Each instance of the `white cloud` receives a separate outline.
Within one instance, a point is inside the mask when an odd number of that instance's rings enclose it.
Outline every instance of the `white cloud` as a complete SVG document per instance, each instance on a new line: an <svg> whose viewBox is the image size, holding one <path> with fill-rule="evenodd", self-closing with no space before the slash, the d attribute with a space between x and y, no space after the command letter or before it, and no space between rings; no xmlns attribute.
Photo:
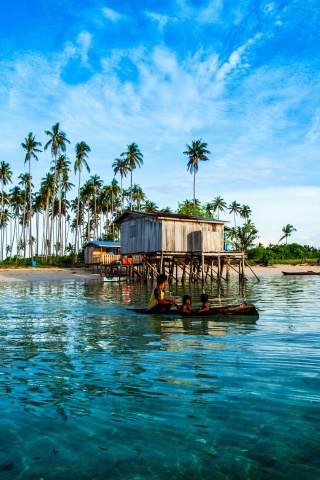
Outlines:
<svg viewBox="0 0 320 480"><path fill-rule="evenodd" d="M200 23L216 23L219 19L222 10L222 6L223 6L222 0L211 0L205 8L201 9L198 15L198 19Z"/></svg>
<svg viewBox="0 0 320 480"><path fill-rule="evenodd" d="M158 24L158 29L161 33L162 32L167 23L170 21L172 22L172 21L176 22L177 20L176 18L172 18L166 15L159 14L151 12L146 12L146 15Z"/></svg>
<svg viewBox="0 0 320 480"><path fill-rule="evenodd" d="M125 17L116 11L107 7L104 7L102 10L104 17L111 21L116 22Z"/></svg>
<svg viewBox="0 0 320 480"><path fill-rule="evenodd" d="M88 51L90 50L92 39L92 35L88 32L84 31L79 34L76 41L79 47L79 52L81 59L81 61L83 65L87 65L88 63Z"/></svg>

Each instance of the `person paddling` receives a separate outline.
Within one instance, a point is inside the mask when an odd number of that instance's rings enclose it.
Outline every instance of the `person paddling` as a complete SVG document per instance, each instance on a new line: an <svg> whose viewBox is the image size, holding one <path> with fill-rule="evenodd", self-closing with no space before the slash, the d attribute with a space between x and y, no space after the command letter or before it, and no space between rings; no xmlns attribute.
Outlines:
<svg viewBox="0 0 320 480"><path fill-rule="evenodd" d="M163 274L159 274L157 277L157 285L152 292L150 297L148 309L151 313L163 313L169 310L173 305L177 305L176 300L169 300L164 297L165 291L164 293L165 288L168 283L167 275Z"/></svg>

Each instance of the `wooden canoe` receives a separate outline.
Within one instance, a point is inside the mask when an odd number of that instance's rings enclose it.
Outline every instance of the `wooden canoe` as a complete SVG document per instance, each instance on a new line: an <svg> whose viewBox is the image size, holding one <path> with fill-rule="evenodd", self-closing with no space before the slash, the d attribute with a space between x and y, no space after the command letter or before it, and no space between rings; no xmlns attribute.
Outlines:
<svg viewBox="0 0 320 480"><path fill-rule="evenodd" d="M320 272L310 271L289 271L291 272L287 271L282 271L283 275L320 275Z"/></svg>
<svg viewBox="0 0 320 480"><path fill-rule="evenodd" d="M162 315L169 315L188 316L186 317L193 316L201 317L203 316L228 315L259 316L258 312L254 304L250 303L240 303L240 304L212 307L210 310L198 313L197 311L193 311L192 310L190 314L178 312L180 311L173 309L163 313L158 312L151 314ZM150 312L147 308L131 308L133 309L127 309L140 314L150 314Z"/></svg>

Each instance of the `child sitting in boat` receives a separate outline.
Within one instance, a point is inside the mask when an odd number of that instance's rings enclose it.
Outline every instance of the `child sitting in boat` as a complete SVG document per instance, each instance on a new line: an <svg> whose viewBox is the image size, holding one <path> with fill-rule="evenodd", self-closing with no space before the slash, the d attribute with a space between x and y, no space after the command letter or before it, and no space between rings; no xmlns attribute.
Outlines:
<svg viewBox="0 0 320 480"><path fill-rule="evenodd" d="M179 312L183 313L187 313L187 314L191 313L190 310L190 306L192 302L191 297L188 295L184 295L182 299L182 304L179 308Z"/></svg>
<svg viewBox="0 0 320 480"><path fill-rule="evenodd" d="M210 306L208 302L208 295L203 293L202 295L201 293L200 299L202 303L202 306L199 310L198 308L198 313L203 312L210 310Z"/></svg>
<svg viewBox="0 0 320 480"><path fill-rule="evenodd" d="M164 297L164 290L168 282L168 277L164 274L159 274L157 277L157 285L152 292L149 302L148 311L155 313L164 313L170 309L173 305L177 305L176 300L169 300Z"/></svg>

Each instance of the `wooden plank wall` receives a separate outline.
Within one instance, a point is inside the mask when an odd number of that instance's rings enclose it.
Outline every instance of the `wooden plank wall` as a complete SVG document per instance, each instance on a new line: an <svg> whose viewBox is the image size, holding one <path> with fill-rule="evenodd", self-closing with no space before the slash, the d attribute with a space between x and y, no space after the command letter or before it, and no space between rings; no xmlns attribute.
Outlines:
<svg viewBox="0 0 320 480"><path fill-rule="evenodd" d="M224 250L224 228L223 224L215 224L196 221L195 222L166 219L161 220L142 217L130 220L121 224L121 254L125 255L130 254L160 252L179 252L183 253L195 251L212 252L219 252Z"/></svg>

